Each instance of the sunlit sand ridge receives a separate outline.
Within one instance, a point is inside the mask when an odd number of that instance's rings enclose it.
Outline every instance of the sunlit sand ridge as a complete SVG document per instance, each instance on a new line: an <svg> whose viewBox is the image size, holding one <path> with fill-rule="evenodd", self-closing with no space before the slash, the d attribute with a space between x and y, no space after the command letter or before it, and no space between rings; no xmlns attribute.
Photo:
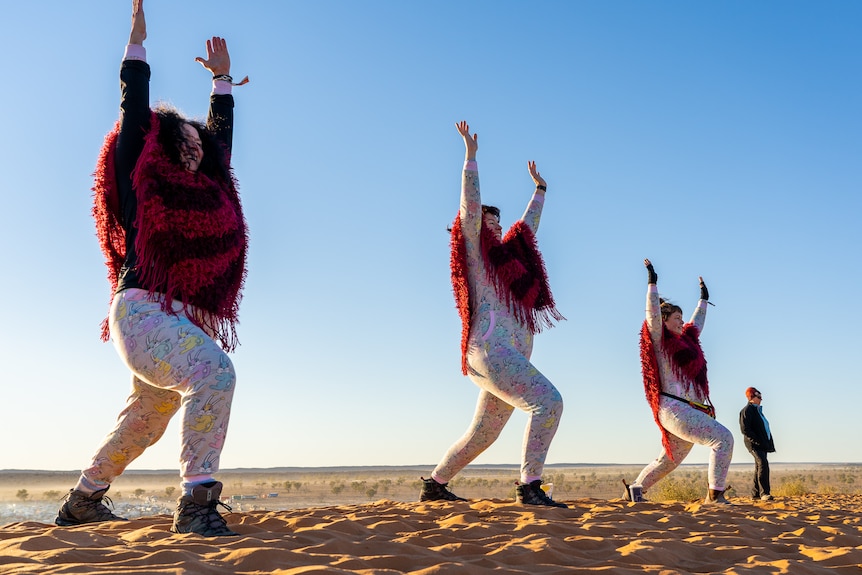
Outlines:
<svg viewBox="0 0 862 575"><path fill-rule="evenodd" d="M355 573L359 574L528 573L632 573L835 574L862 573L862 495L821 485L825 493L777 497L773 502L752 502L738 494L732 507L707 506L689 501L632 504L616 498L554 496L570 504L570 510L516 506L511 499L480 499L465 503L420 503L379 499L371 502L277 510L251 509L267 502L257 499L234 501L244 510L227 514L228 524L240 537L215 539L169 533L170 515L150 515L126 521L61 529L43 521L16 521L0 527L0 574L85 574L258 574ZM368 497L369 483L364 494L350 482L343 482L351 496ZM321 483L337 489L339 479L330 474ZM831 474L835 481L847 481L847 474ZM391 496L398 495L396 478L391 484Z"/></svg>

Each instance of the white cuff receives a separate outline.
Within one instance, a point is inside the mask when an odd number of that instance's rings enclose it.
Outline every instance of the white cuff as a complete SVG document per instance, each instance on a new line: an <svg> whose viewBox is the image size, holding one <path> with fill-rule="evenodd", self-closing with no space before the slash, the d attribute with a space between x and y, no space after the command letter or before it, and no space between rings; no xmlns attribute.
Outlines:
<svg viewBox="0 0 862 575"><path fill-rule="evenodd" d="M146 62L146 50L143 45L133 44L128 44L125 49L124 60L135 60L142 61Z"/></svg>

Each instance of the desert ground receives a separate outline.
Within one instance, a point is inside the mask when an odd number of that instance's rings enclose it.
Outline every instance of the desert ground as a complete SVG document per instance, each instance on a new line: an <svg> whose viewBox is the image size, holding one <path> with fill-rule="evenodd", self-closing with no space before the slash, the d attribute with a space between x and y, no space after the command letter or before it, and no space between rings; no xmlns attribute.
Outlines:
<svg viewBox="0 0 862 575"><path fill-rule="evenodd" d="M129 471L114 484L110 493L118 514L131 520L67 528L52 524L62 497L78 476L76 472L0 471L0 574L296 574L319 573L366 574L537 573L685 574L689 573L766 574L862 573L862 464L772 464L773 502L753 501L747 496L753 467L735 464L731 472L731 506L711 506L700 503L705 489L705 466L684 466L648 492L649 502L633 504L622 499L622 478L632 481L640 466L557 465L546 468L546 481L554 483L553 497L568 504L570 509L527 508L512 501L516 466L477 466L464 471L451 485L453 491L471 501L418 503L420 475L429 471L424 467L229 470L218 473L225 486L223 500L233 508L225 517L240 537L207 539L192 534L176 535L169 532L177 479L171 471Z"/></svg>

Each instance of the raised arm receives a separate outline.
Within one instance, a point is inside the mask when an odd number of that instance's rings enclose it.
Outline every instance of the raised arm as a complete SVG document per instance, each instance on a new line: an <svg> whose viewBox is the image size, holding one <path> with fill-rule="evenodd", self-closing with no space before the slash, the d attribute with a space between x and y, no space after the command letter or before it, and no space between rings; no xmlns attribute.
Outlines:
<svg viewBox="0 0 862 575"><path fill-rule="evenodd" d="M230 75L231 61L226 41L220 37L215 36L206 42L207 58L196 57L195 61L199 63L213 75L213 90L210 100L210 106L207 121L207 126L225 146L226 151L230 154L232 147L233 113L234 101L231 92L232 79Z"/></svg>
<svg viewBox="0 0 862 575"><path fill-rule="evenodd" d="M528 161L528 170L535 186L535 190L521 219L529 226L534 234L537 232L544 203L545 193L547 189L545 181L540 174L537 169L535 161Z"/></svg>
<svg viewBox="0 0 862 575"><path fill-rule="evenodd" d="M691 317L690 322L696 326L700 332L702 331L705 324L706 314L709 297L709 293L702 277L699 277L700 299Z"/></svg>
<svg viewBox="0 0 862 575"><path fill-rule="evenodd" d="M131 27L130 34L120 72L121 101L120 106L120 125L115 156L116 174L121 205L125 220L133 216L132 212L126 212L126 198L131 192L131 174L143 147L145 133L150 125L149 90L150 68L146 61L146 52L142 44L147 36L147 30L143 4L143 0L133 0L132 4Z"/></svg>
<svg viewBox="0 0 862 575"><path fill-rule="evenodd" d="M478 148L478 134L470 134L469 127L466 121L461 121L455 125L465 144L465 162L462 177L462 183L460 203L460 212L462 231L465 237L478 238L481 227L482 219L481 198L479 186L478 169L476 163L476 155Z"/></svg>
<svg viewBox="0 0 862 575"><path fill-rule="evenodd" d="M138 139L143 143L143 133L141 128L149 126L149 84L150 70L146 60L146 52L143 46L143 42L147 36L146 22L143 5L143 0L133 0L132 7L131 29L128 44L121 68L121 134Z"/></svg>
<svg viewBox="0 0 862 575"><path fill-rule="evenodd" d="M660 299L657 287L657 275L649 259L644 259L644 264L647 270L648 276L648 286L646 300L646 321L652 338L654 342L660 341L663 329Z"/></svg>

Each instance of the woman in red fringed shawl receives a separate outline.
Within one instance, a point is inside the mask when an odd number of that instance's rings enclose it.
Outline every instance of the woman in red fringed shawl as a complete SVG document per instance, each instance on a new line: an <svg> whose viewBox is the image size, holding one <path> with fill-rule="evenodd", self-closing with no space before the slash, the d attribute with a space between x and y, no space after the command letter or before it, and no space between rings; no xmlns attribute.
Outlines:
<svg viewBox="0 0 862 575"><path fill-rule="evenodd" d="M247 231L230 163L234 102L231 93L230 58L225 40L216 36L206 42L207 58L196 58L214 76L207 125L188 120L170 108L149 109L149 68L143 43L147 33L142 0L133 0L131 35L121 67L121 117L102 148L95 175L94 212L98 236L106 259L113 297L108 318L103 324L103 340L109 337L132 374L132 392L116 423L60 509L56 522L60 526L120 519L101 501L115 478L149 446L159 440L173 414L181 412L181 492L172 527L173 532L195 532L204 536L234 535L216 509L222 484L214 480L228 424L236 376L228 353L237 345L235 327L245 271ZM95 388L87 405L100 396Z"/></svg>
<svg viewBox="0 0 862 575"><path fill-rule="evenodd" d="M724 495L733 446L733 436L729 430L716 421L715 412L710 401L706 362L700 344L699 335L704 326L709 295L703 279L699 277L701 298L689 323L684 323L681 308L661 299L657 289L657 276L650 261L644 260L648 275L646 319L642 327L640 346L645 393L662 436L662 451L658 458L644 468L634 483L645 491L672 471L683 461L695 444L708 446L711 450L709 463L707 503L728 503ZM631 497L627 488L625 497Z"/></svg>
<svg viewBox="0 0 862 575"><path fill-rule="evenodd" d="M526 504L567 507L549 498L541 488L541 477L545 459L564 407L559 392L529 361L534 334L562 317L556 310L548 285L543 262L536 245L534 234L537 230L547 187L532 161L527 165L536 188L524 215L503 238L498 209L481 204L476 160L477 136L471 136L466 121L456 125L466 145L466 161L463 172L460 211L452 229L452 279L458 310L462 320L462 371L481 389L474 418L467 431L450 449L423 485L420 500L462 500L446 488L447 482L495 441L516 407L530 414L523 442L521 477L516 489L517 501Z"/></svg>

